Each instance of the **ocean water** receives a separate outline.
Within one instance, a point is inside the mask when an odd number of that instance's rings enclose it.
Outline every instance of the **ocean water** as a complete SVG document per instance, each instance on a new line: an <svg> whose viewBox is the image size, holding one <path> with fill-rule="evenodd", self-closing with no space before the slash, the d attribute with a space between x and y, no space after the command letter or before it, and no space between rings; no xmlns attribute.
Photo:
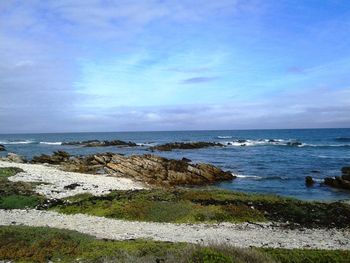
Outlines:
<svg viewBox="0 0 350 263"><path fill-rule="evenodd" d="M184 157L188 158L195 162L206 162L216 165L237 175L238 179L217 184L221 188L238 191L275 194L294 197L306 200L350 200L350 191L334 189L317 184L312 188L305 187L304 177L310 175L320 182L326 177L340 175L341 167L350 165L350 129L301 129L299 130L241 130L219 131L185 131L163 132L131 132L85 133L29 134L18 134L0 135L0 144L4 144L9 152L14 152L29 158L42 153L49 154L57 150L64 150L72 154L84 155L99 152L113 152L127 154L141 154L150 153L148 146L171 142L213 141L223 143L226 147L218 147L190 150L176 150L169 152L153 152L155 154L170 158L180 159ZM86 148L78 146L62 146L62 142L89 140L93 139L106 140L117 139L136 142L141 146L128 148L110 147L100 147ZM0 152L0 155L6 155L7 152Z"/></svg>

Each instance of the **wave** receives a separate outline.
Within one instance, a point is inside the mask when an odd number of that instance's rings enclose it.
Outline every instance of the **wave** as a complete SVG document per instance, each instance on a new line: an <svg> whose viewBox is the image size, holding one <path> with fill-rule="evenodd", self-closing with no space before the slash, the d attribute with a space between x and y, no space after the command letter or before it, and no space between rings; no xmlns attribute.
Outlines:
<svg viewBox="0 0 350 263"><path fill-rule="evenodd" d="M0 141L0 144L9 145L24 144L36 144L37 142L33 140L20 140L16 141Z"/></svg>
<svg viewBox="0 0 350 263"><path fill-rule="evenodd" d="M332 147L350 147L350 144L314 144L304 143L294 139L259 139L255 140L245 139L236 139L238 140L219 142L227 146L240 147L264 146L274 146L295 147L325 147L323 148Z"/></svg>
<svg viewBox="0 0 350 263"><path fill-rule="evenodd" d="M260 176L248 175L244 175L236 174L232 173L232 175L237 176L235 177L244 179L259 180L287 180L290 178L283 176L270 176L264 177Z"/></svg>
<svg viewBox="0 0 350 263"><path fill-rule="evenodd" d="M62 142L40 142L40 144L51 145L62 145Z"/></svg>
<svg viewBox="0 0 350 263"><path fill-rule="evenodd" d="M217 136L218 139L228 139L232 138L232 136Z"/></svg>
<svg viewBox="0 0 350 263"><path fill-rule="evenodd" d="M273 139L260 139L256 140L244 139L238 139L238 140L222 142L224 145L229 146L269 146L267 145L276 146L288 146L301 147L305 145L305 144L296 140Z"/></svg>

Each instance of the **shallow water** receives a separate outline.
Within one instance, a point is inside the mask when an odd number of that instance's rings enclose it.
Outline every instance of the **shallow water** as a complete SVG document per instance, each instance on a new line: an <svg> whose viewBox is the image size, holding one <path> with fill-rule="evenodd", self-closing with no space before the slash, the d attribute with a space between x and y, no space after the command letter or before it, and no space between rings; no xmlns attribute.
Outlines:
<svg viewBox="0 0 350 263"><path fill-rule="evenodd" d="M154 152L156 154L172 158L188 158L195 162L206 162L211 163L238 175L238 179L218 184L220 188L260 193L270 193L310 200L337 200L350 199L350 191L332 189L318 184L308 189L304 183L304 177L310 175L320 182L324 177L340 175L340 168L350 164L350 129L306 129L304 130L250 130L228 131L187 131L165 132L132 132L41 134L0 135L0 144L4 144L8 150L25 156L29 158L42 153L49 154L56 150L64 150L72 154L83 155L98 152L114 152L128 154L139 154L150 153L147 146L169 142L180 141L214 141L223 143L228 146L222 148L218 147L190 150L175 150L171 152ZM140 147L125 148L113 147L87 148L76 146L62 146L61 142L88 140L92 139L107 140L117 139L139 143ZM1 152L0 155L6 155L6 152Z"/></svg>

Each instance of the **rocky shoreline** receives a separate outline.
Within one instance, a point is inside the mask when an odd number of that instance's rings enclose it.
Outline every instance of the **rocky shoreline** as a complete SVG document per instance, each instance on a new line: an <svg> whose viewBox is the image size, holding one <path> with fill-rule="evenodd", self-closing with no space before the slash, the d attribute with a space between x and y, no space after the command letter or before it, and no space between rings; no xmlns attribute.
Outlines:
<svg viewBox="0 0 350 263"><path fill-rule="evenodd" d="M67 153L62 151L56 151L51 156L47 155L37 156L33 158L32 163L44 163L60 165L63 170L71 172L75 172L97 174L105 174L118 177L127 177L153 185L166 187L182 185L203 185L225 180L231 180L235 178L230 172L226 172L212 165L203 163L197 164L188 163L191 161L186 159L180 160L175 160L149 154L125 156L118 154L109 153L90 155L82 157L76 156L71 156Z"/></svg>

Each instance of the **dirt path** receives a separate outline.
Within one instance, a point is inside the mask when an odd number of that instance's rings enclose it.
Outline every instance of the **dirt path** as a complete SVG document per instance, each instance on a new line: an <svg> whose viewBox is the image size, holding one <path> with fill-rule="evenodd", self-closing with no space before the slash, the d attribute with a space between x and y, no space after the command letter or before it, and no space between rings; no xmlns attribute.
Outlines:
<svg viewBox="0 0 350 263"><path fill-rule="evenodd" d="M349 230L304 229L296 230L285 229L267 224L258 225L245 223L243 224L232 224L226 223L209 225L205 224L182 224L160 223L134 222L121 220L117 220L79 214L75 215L65 215L54 212L31 210L0 210L0 225L11 225L44 226L73 230L92 235L101 238L120 240L143 238L164 241L198 243L221 243L230 244L239 247L247 247L251 246L262 247L305 248L332 249L341 249L346 250L350 249L350 234Z"/></svg>

